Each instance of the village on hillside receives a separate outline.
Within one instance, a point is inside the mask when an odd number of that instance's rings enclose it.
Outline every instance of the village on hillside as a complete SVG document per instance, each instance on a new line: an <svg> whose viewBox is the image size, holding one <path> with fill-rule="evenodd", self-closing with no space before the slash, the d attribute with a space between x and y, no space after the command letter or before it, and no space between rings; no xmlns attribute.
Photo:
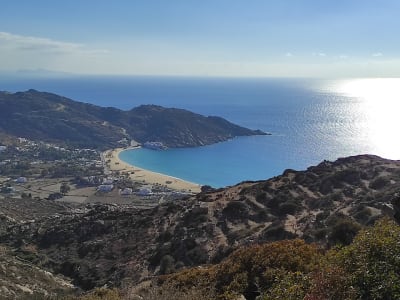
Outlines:
<svg viewBox="0 0 400 300"><path fill-rule="evenodd" d="M19 199L23 198L37 200L61 201L72 203L111 203L144 207L151 207L165 201L181 198L190 193L186 191L179 191L169 188L168 185L146 183L137 176L131 172L113 170L101 152L91 149L82 149L63 147L50 143L33 141L23 138L19 138L9 145L0 145L0 199L8 198Z"/></svg>

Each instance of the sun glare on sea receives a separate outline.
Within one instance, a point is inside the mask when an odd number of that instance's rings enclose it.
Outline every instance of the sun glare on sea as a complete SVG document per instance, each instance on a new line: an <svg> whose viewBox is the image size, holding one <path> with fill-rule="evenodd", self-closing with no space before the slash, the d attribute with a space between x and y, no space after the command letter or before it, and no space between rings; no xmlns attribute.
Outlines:
<svg viewBox="0 0 400 300"><path fill-rule="evenodd" d="M366 122L364 128L367 139L375 153L387 158L400 159L400 140L399 136L400 124L400 78L378 78L374 79L360 79L344 81L336 87L336 92L352 98L359 99L358 111L355 113L364 115Z"/></svg>

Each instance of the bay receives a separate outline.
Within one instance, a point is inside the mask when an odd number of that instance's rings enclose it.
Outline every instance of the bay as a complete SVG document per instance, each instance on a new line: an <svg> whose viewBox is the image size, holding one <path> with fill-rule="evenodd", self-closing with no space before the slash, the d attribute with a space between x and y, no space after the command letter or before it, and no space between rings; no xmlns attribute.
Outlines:
<svg viewBox="0 0 400 300"><path fill-rule="evenodd" d="M297 79L201 78L124 77L83 76L79 77L47 78L0 78L0 89L13 92L32 88L43 91L53 92L77 100L104 106L115 106L122 109L129 109L141 104L155 104L171 107L183 108L207 115L218 115L242 126L271 132L272 136L257 136L236 138L230 141L204 147L158 151L144 149L122 152L121 159L134 165L202 184L208 184L215 187L230 185L246 180L260 180L281 174L287 168L300 170L324 160L332 160L345 156L369 153L393 159L400 159L400 143L397 137L400 124L397 114L400 109L400 79L392 78L323 80Z"/></svg>

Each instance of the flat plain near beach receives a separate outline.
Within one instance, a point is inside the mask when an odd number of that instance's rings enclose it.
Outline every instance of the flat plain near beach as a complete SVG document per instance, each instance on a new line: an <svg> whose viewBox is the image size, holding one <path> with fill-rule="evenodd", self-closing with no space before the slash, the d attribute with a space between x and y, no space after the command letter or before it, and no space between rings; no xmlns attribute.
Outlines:
<svg viewBox="0 0 400 300"><path fill-rule="evenodd" d="M151 171L134 166L127 163L123 161L119 158L119 154L126 149L124 148L117 148L115 149L109 150L103 153L107 166L112 172L116 172L116 171L128 173L132 180L149 184L156 184L164 186L179 191L198 193L201 189L201 185L163 174ZM131 149L136 149L134 148L128 148Z"/></svg>

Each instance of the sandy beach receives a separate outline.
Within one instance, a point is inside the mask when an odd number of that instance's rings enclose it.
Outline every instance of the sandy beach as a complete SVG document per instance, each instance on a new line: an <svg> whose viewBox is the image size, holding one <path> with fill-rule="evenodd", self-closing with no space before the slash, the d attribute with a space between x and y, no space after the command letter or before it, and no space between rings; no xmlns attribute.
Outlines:
<svg viewBox="0 0 400 300"><path fill-rule="evenodd" d="M127 172L132 180L145 183L154 185L157 184L179 191L191 192L196 193L200 192L201 186L198 184L183 180L178 178L155 172L136 167L127 163L123 161L119 158L119 154L123 151L128 149L122 148L115 148L117 149L108 150L103 153L106 162L109 161L107 165L111 171Z"/></svg>

